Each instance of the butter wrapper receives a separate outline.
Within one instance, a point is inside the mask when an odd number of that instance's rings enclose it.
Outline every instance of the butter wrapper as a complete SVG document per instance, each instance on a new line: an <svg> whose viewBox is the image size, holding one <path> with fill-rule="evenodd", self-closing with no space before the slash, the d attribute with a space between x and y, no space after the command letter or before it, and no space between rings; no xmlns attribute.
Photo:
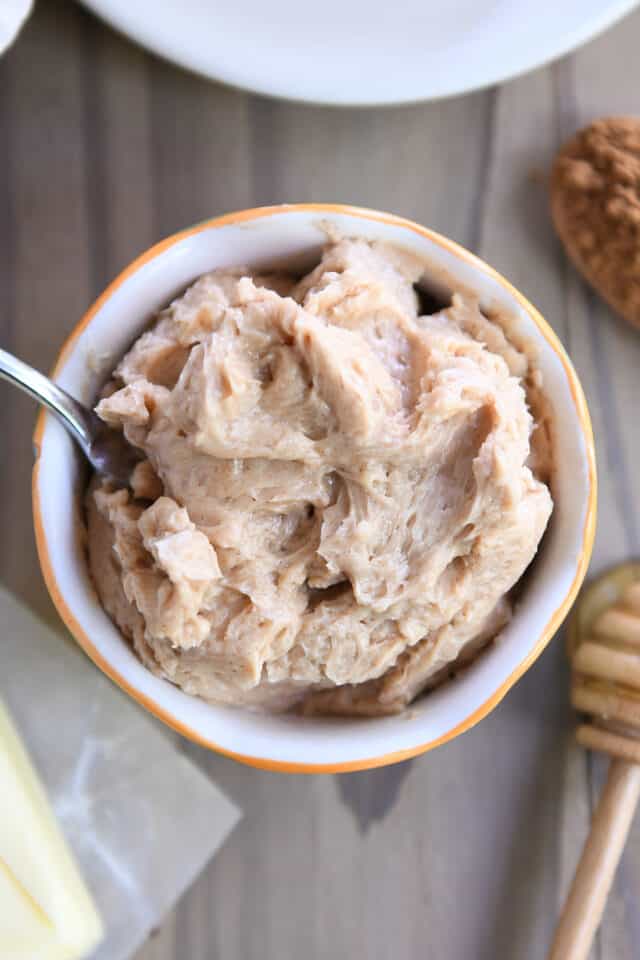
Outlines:
<svg viewBox="0 0 640 960"><path fill-rule="evenodd" d="M239 819L239 810L176 746L177 738L130 700L99 672L62 629L49 628L0 587L0 620L3 626L0 660L0 696L5 700L48 793L50 801L96 903L105 928L105 938L90 960L124 960L133 954L210 859Z"/></svg>

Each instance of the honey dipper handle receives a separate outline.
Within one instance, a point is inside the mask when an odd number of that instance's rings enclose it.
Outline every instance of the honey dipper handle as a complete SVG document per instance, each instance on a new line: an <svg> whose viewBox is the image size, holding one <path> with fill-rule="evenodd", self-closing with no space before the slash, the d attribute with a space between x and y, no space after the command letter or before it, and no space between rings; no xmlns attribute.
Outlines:
<svg viewBox="0 0 640 960"><path fill-rule="evenodd" d="M586 960L603 913L606 901L627 837L640 794L640 766L617 759L611 761L608 777L592 821L591 829L581 856L570 891L558 924L548 960Z"/></svg>

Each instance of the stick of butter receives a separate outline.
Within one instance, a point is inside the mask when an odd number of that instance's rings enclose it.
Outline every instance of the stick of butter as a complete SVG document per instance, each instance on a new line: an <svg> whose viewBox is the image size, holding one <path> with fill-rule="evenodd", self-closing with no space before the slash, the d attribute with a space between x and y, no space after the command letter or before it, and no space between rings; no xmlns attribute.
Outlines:
<svg viewBox="0 0 640 960"><path fill-rule="evenodd" d="M4 706L0 701L0 956L5 960L81 960L99 943L103 933L100 918L78 871L48 802L46 795Z"/></svg>

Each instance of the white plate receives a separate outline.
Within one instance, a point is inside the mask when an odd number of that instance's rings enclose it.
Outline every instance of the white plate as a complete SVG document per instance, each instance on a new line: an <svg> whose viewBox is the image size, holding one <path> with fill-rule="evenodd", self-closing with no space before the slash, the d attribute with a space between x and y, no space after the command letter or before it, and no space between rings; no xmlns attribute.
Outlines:
<svg viewBox="0 0 640 960"><path fill-rule="evenodd" d="M157 53L189 69L232 85L277 97L322 103L359 105L390 104L443 97L487 86L531 69L565 53L607 27L635 6L638 0L484 0L401 0L387 4L374 0L324 0L319 5L297 0L144 0L83 0L84 4L116 28Z"/></svg>
<svg viewBox="0 0 640 960"><path fill-rule="evenodd" d="M17 34L31 10L32 4L32 0L1 0L0 5L0 54L13 42Z"/></svg>

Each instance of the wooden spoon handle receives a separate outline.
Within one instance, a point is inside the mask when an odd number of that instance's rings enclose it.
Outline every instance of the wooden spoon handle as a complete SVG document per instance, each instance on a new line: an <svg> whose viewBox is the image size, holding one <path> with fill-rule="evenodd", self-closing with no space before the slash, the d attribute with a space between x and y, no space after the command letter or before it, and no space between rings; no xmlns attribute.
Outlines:
<svg viewBox="0 0 640 960"><path fill-rule="evenodd" d="M548 960L586 960L596 931L599 925L617 866L623 851L640 793L640 765L617 759L611 761L608 777L592 821L591 829L575 874L571 889L558 924Z"/></svg>

